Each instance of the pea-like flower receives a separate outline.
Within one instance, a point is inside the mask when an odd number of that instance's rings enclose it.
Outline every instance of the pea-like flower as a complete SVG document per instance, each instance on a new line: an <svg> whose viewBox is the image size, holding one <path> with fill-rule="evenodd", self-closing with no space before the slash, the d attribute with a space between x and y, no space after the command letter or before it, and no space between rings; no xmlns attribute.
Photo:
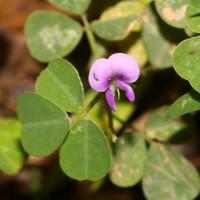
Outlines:
<svg viewBox="0 0 200 200"><path fill-rule="evenodd" d="M109 105L112 110L115 111L117 110L115 104L115 92L117 91L119 95L119 89L124 90L129 101L134 102L135 98L134 92L130 84L134 82L138 79L140 72L139 66L138 65L136 61L130 56L126 54L121 53L117 53L112 55L107 59L103 58L102 58L95 61L92 66L89 73L89 82L92 88L98 92L106 92L106 98Z"/></svg>

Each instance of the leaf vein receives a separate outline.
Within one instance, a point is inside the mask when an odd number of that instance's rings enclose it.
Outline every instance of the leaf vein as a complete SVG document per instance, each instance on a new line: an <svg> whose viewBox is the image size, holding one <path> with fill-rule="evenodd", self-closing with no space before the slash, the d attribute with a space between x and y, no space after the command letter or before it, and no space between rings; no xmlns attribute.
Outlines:
<svg viewBox="0 0 200 200"><path fill-rule="evenodd" d="M71 93L69 87L67 87L67 86L63 84L63 82L59 79L47 68L47 71L52 78L54 80L55 84L59 85L65 95L70 99L71 103L72 103L76 106L80 105L79 104L77 100Z"/></svg>

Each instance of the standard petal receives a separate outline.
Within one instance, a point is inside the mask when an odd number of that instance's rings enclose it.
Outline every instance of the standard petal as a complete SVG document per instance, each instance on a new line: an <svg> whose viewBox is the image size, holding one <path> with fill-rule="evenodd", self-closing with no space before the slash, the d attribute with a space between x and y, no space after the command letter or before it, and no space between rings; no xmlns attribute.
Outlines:
<svg viewBox="0 0 200 200"><path fill-rule="evenodd" d="M118 80L117 83L117 85L118 87L126 92L126 95L129 100L129 101L133 102L135 100L135 96L133 90L131 86L122 81Z"/></svg>
<svg viewBox="0 0 200 200"><path fill-rule="evenodd" d="M106 98L108 103L110 107L113 111L117 111L115 104L114 93L116 92L112 89L114 88L108 87L108 89L106 91Z"/></svg>
<svg viewBox="0 0 200 200"><path fill-rule="evenodd" d="M92 66L89 73L89 77L88 79L91 87L95 90L99 92L105 91L108 87L113 75L111 66L110 65L110 61L109 63L108 59L103 59L103 58L95 61Z"/></svg>
<svg viewBox="0 0 200 200"><path fill-rule="evenodd" d="M134 82L138 79L140 72L139 66L138 65L134 58L126 54L121 53L117 53L112 55L107 59L110 61L111 66L114 76L117 76L119 79L124 81L125 82L130 83Z"/></svg>

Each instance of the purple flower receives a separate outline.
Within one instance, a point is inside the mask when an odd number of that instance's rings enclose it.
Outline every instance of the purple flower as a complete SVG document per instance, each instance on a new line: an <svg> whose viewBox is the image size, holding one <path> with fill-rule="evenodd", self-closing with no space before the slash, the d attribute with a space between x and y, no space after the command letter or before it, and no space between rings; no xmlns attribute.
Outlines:
<svg viewBox="0 0 200 200"><path fill-rule="evenodd" d="M134 82L138 79L140 72L140 70L138 65L136 61L130 56L126 54L121 53L117 53L112 55L107 59L102 58L95 61L92 66L90 70L89 77L89 82L92 88L97 91L100 92L106 91L106 98L109 105L113 111L116 111L115 101L114 96L115 98L115 91L119 91L119 89L125 90L127 98L132 102L135 100L135 96L132 88L129 84Z"/></svg>

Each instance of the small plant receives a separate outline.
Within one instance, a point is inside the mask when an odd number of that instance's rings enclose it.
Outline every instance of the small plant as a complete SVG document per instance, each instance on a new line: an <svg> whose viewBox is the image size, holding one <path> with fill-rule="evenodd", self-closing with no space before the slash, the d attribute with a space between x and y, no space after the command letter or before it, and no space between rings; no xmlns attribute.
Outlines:
<svg viewBox="0 0 200 200"><path fill-rule="evenodd" d="M58 149L60 166L64 173L73 179L97 181L103 179L108 175L112 183L120 187L131 187L141 182L145 197L150 200L161 199L184 199L188 200L194 199L199 195L200 185L199 171L184 156L174 150L171 144L180 144L188 141L196 130L193 112L200 110L200 35L200 0L194 0L167 0L163 1L159 0L118 1L103 8L98 19L92 21L88 20L92 8L96 6L97 2L89 0L76 1L70 0L47 0L52 4L61 9L63 13L56 11L38 11L29 16L25 25L25 34L30 52L34 58L42 62L48 62L47 66L39 75L36 82L35 92L26 92L20 95L17 107L18 115L22 125L21 132L21 139L24 150L29 154L35 156L49 156ZM173 68L180 77L188 81L191 87L189 91L175 101L172 105L160 104L151 112L142 128L138 128L136 120L142 105L138 103L145 93L154 72L163 71ZM91 57L87 65L82 69L87 76L80 77L76 67L64 58L73 52L83 38L85 32L91 51ZM64 11L77 15L76 19L67 16ZM2 167L2 160L0 160L1 168L6 172L10 172L7 167ZM20 167L10 171L16 173ZM124 90L121 96L119 90ZM173 89L173 85L168 86ZM123 98L125 93L127 98Z"/></svg>

